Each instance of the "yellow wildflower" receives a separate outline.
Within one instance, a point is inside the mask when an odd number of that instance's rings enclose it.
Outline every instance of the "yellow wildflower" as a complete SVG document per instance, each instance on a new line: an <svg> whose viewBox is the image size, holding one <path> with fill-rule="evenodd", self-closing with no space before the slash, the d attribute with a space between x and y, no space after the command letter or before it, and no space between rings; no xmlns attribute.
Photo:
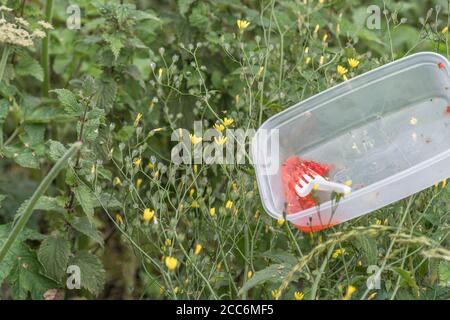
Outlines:
<svg viewBox="0 0 450 320"><path fill-rule="evenodd" d="M151 131L155 133L157 132L164 131L164 128L160 127L158 128L156 128Z"/></svg>
<svg viewBox="0 0 450 320"><path fill-rule="evenodd" d="M240 97L238 93L235 97L235 103L238 104L239 104L240 100Z"/></svg>
<svg viewBox="0 0 450 320"><path fill-rule="evenodd" d="M362 266L362 262L360 259L357 264L360 268Z"/></svg>
<svg viewBox="0 0 450 320"><path fill-rule="evenodd" d="M194 200L191 205L192 208L196 209L200 207L200 206L197 200Z"/></svg>
<svg viewBox="0 0 450 320"><path fill-rule="evenodd" d="M140 188L141 185L143 181L140 177L139 179L136 180L136 187L139 188Z"/></svg>
<svg viewBox="0 0 450 320"><path fill-rule="evenodd" d="M188 135L190 136L190 138L191 144L195 145L201 142L202 140L202 138L201 137L197 137L193 134Z"/></svg>
<svg viewBox="0 0 450 320"><path fill-rule="evenodd" d="M198 172L198 168L197 164L194 164L193 169L194 173L197 173Z"/></svg>
<svg viewBox="0 0 450 320"><path fill-rule="evenodd" d="M320 25L318 24L316 24L314 31L314 33L318 33L318 32L320 29Z"/></svg>
<svg viewBox="0 0 450 320"><path fill-rule="evenodd" d="M410 124L412 125L416 125L418 121L417 118L413 117L410 119Z"/></svg>
<svg viewBox="0 0 450 320"><path fill-rule="evenodd" d="M158 71L158 79L161 79L163 73L163 69L161 68L159 68Z"/></svg>
<svg viewBox="0 0 450 320"><path fill-rule="evenodd" d="M377 293L378 292L374 292L372 293L368 296L368 300L372 300L376 297Z"/></svg>
<svg viewBox="0 0 450 320"><path fill-rule="evenodd" d="M191 190L190 188L189 196L192 198L195 192L195 190L193 187Z"/></svg>
<svg viewBox="0 0 450 320"><path fill-rule="evenodd" d="M143 115L141 114L143 113L138 113L135 118L134 123L134 127L137 127L139 125L140 121L141 120Z"/></svg>
<svg viewBox="0 0 450 320"><path fill-rule="evenodd" d="M234 123L234 119L225 117L223 120L223 123L225 127L230 126Z"/></svg>
<svg viewBox="0 0 450 320"><path fill-rule="evenodd" d="M353 183L352 180L348 180L344 182L345 185L351 187Z"/></svg>
<svg viewBox="0 0 450 320"><path fill-rule="evenodd" d="M121 215L120 214L116 214L115 219L116 221L119 225L123 224L123 219Z"/></svg>
<svg viewBox="0 0 450 320"><path fill-rule="evenodd" d="M253 272L252 271L248 271L247 274L247 279L251 279L253 275Z"/></svg>
<svg viewBox="0 0 450 320"><path fill-rule="evenodd" d="M309 47L305 47L304 52L306 54L310 53L309 52Z"/></svg>
<svg viewBox="0 0 450 320"><path fill-rule="evenodd" d="M238 27L240 31L245 31L243 30L247 29L250 24L250 22L245 20L238 19L237 22L236 21Z"/></svg>
<svg viewBox="0 0 450 320"><path fill-rule="evenodd" d="M310 63L311 59L310 57L307 57L305 61L305 64L308 65Z"/></svg>
<svg viewBox="0 0 450 320"><path fill-rule="evenodd" d="M237 184L236 183L232 183L231 190L232 192L236 193L237 191Z"/></svg>
<svg viewBox="0 0 450 320"><path fill-rule="evenodd" d="M447 26L443 28L441 32L441 33L445 34L448 33L448 26Z"/></svg>
<svg viewBox="0 0 450 320"><path fill-rule="evenodd" d="M280 226L281 226L285 223L285 219L283 218L281 218L277 220L277 224Z"/></svg>
<svg viewBox="0 0 450 320"><path fill-rule="evenodd" d="M176 269L178 262L178 260L174 257L170 257L170 256L165 258L165 264L167 268L171 271Z"/></svg>
<svg viewBox="0 0 450 320"><path fill-rule="evenodd" d="M199 255L201 253L202 249L203 248L201 244L196 244L194 251L195 256L196 255Z"/></svg>
<svg viewBox="0 0 450 320"><path fill-rule="evenodd" d="M159 292L160 290L160 295L164 294L165 290L165 288L164 287L160 287Z"/></svg>
<svg viewBox="0 0 450 320"><path fill-rule="evenodd" d="M348 64L352 69L357 67L359 65L360 61L354 58L349 58L348 60Z"/></svg>
<svg viewBox="0 0 450 320"><path fill-rule="evenodd" d="M324 63L325 59L325 57L323 56L321 56L319 62L320 66L321 65Z"/></svg>
<svg viewBox="0 0 450 320"><path fill-rule="evenodd" d="M328 38L328 34L326 33L325 33L322 39L323 42L326 42Z"/></svg>
<svg viewBox="0 0 450 320"><path fill-rule="evenodd" d="M271 294L274 299L278 299L280 297L280 293L279 290L275 289L271 291Z"/></svg>
<svg viewBox="0 0 450 320"><path fill-rule="evenodd" d="M231 209L233 206L233 202L230 200L229 199L226 203L225 208L227 209Z"/></svg>
<svg viewBox="0 0 450 320"><path fill-rule="evenodd" d="M216 211L215 207L211 207L209 212L211 217L214 217L216 215Z"/></svg>
<svg viewBox="0 0 450 320"><path fill-rule="evenodd" d="M96 166L94 163L91 168L91 174L95 174L96 170Z"/></svg>
<svg viewBox="0 0 450 320"><path fill-rule="evenodd" d="M144 221L145 221L149 222L148 221L152 220L152 217L153 219L155 213L153 212L155 211L148 208L145 208L144 210L143 217Z"/></svg>
<svg viewBox="0 0 450 320"><path fill-rule="evenodd" d="M151 162L149 162L147 166L148 168L148 169L152 170L154 168L154 164Z"/></svg>
<svg viewBox="0 0 450 320"><path fill-rule="evenodd" d="M296 291L294 294L294 299L297 300L303 300L304 296L304 293L299 291Z"/></svg>
<svg viewBox="0 0 450 320"><path fill-rule="evenodd" d="M442 182L442 189L444 189L446 187L447 181L445 178Z"/></svg>
<svg viewBox="0 0 450 320"><path fill-rule="evenodd" d="M345 249L344 249L338 248L340 249L337 249L333 252L332 257L334 259L336 259L341 255L345 253Z"/></svg>
<svg viewBox="0 0 450 320"><path fill-rule="evenodd" d="M122 185L122 183L119 177L115 177L113 181L113 185L115 186L118 185Z"/></svg>
<svg viewBox="0 0 450 320"><path fill-rule="evenodd" d="M171 246L172 244L172 243L171 239L166 239L165 242L165 246Z"/></svg>
<svg viewBox="0 0 450 320"><path fill-rule="evenodd" d="M344 67L340 65L338 65L337 70L338 74L342 76L344 76L348 71L349 70Z"/></svg>
<svg viewBox="0 0 450 320"><path fill-rule="evenodd" d="M141 166L142 160L141 158L136 158L133 162L133 163L137 169L138 168Z"/></svg>
<svg viewBox="0 0 450 320"><path fill-rule="evenodd" d="M219 132L223 132L225 128L225 126L221 124L218 123L213 126L214 128L215 129Z"/></svg>
<svg viewBox="0 0 450 320"><path fill-rule="evenodd" d="M351 285L349 286L348 286L347 290L343 298L343 300L350 300L353 294L357 289L353 286Z"/></svg>
<svg viewBox="0 0 450 320"><path fill-rule="evenodd" d="M215 141L217 145L222 146L226 143L227 139L227 137L222 136L218 138L216 137L214 138L214 142Z"/></svg>
<svg viewBox="0 0 450 320"><path fill-rule="evenodd" d="M380 219L376 219L376 225L381 225L382 224L382 220Z"/></svg>

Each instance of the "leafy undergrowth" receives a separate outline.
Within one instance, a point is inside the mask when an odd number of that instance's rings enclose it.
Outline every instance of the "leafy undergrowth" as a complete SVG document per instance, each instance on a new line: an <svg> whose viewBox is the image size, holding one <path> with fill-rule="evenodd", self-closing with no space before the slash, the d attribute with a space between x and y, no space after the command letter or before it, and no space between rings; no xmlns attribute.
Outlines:
<svg viewBox="0 0 450 320"><path fill-rule="evenodd" d="M274 220L263 212L252 165L188 164L176 165L171 161L172 133L184 133L188 144L199 145L200 137L193 135L194 121L201 121L204 130L215 127L217 145L225 145L220 133L229 128L258 128L265 119L310 96L388 62L419 51L436 51L448 57L448 7L435 2L380 2L380 29L366 28L369 4L364 1L229 1L107 1L75 1L81 15L81 28L72 29L78 11L66 1L14 1L0 7L0 40L2 56L0 67L0 245L4 244L15 222L23 213L31 195L56 161L78 140L84 144L35 205L33 215L0 264L1 298L6 299L114 298L189 299L450 299L450 278L449 225L450 191L445 182L361 218L312 234L301 233L289 223Z"/></svg>

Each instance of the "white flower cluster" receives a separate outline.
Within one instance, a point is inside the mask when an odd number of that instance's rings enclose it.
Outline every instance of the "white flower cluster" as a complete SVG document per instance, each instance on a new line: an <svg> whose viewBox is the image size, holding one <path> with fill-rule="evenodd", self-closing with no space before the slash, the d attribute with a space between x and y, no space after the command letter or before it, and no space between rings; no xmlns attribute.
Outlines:
<svg viewBox="0 0 450 320"><path fill-rule="evenodd" d="M20 46L25 47L29 47L33 45L32 37L28 31L19 27L18 25L6 22L3 18L0 22L0 42L8 44Z"/></svg>
<svg viewBox="0 0 450 320"><path fill-rule="evenodd" d="M14 17L14 23L9 22L4 18L3 13L0 19L0 43L2 43L24 47L29 47L33 45L33 39L41 39L46 37L46 33L40 29L36 29L32 31L28 31L29 29L30 23L26 20L20 17ZM45 30L52 30L53 26L49 23L45 21L38 21L38 25L42 27ZM13 10L5 6L0 6L0 12L11 12Z"/></svg>

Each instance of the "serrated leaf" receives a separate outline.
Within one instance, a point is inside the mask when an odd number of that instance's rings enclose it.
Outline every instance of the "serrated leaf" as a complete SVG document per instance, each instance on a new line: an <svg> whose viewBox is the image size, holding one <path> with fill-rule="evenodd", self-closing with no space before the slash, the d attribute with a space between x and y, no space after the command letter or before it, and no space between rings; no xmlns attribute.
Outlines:
<svg viewBox="0 0 450 320"><path fill-rule="evenodd" d="M70 260L69 264L77 266L80 268L81 282L81 287L87 290L93 294L98 295L102 291L105 281L105 272L103 268L102 264L99 259L95 256L86 251L80 251Z"/></svg>
<svg viewBox="0 0 450 320"><path fill-rule="evenodd" d="M362 253L367 259L368 264L370 265L374 265L377 263L378 255L378 250L376 240L370 237L368 237L364 235L361 235L355 238L355 244Z"/></svg>
<svg viewBox="0 0 450 320"><path fill-rule="evenodd" d="M16 154L15 154L13 158L15 162L21 166L26 168L39 169L39 163L38 158L35 153L31 150L27 149L22 149Z"/></svg>
<svg viewBox="0 0 450 320"><path fill-rule="evenodd" d="M257 285L266 282L266 281L281 282L287 275L291 268L287 268L285 265L279 264L274 264L262 270L255 272L252 278L247 281L242 287L239 291L239 295L247 291Z"/></svg>
<svg viewBox="0 0 450 320"><path fill-rule="evenodd" d="M47 144L49 145L48 155L51 160L55 162L59 160L65 153L67 150L62 143L58 142L60 141L49 140Z"/></svg>
<svg viewBox="0 0 450 320"><path fill-rule="evenodd" d="M102 246L103 246L103 239L100 232L95 228L95 226L90 223L89 218L85 217L75 217L71 222L72 227L83 234L89 237L98 243Z"/></svg>
<svg viewBox="0 0 450 320"><path fill-rule="evenodd" d="M70 90L64 89L56 89L51 91L56 93L58 97L58 99L64 107L64 108L69 114L76 115L80 115L83 111L83 107L78 103L77 98L74 93L73 94Z"/></svg>
<svg viewBox="0 0 450 320"><path fill-rule="evenodd" d="M117 84L113 80L108 78L97 80L96 84L97 90L94 96L93 100L96 107L108 110L112 108L112 104L115 98L117 90Z"/></svg>
<svg viewBox="0 0 450 320"><path fill-rule="evenodd" d="M22 142L28 147L33 147L39 144L43 143L44 139L45 130L45 126L43 125L31 124L26 124L24 127L24 133L22 133L19 137Z"/></svg>
<svg viewBox="0 0 450 320"><path fill-rule="evenodd" d="M14 69L17 75L22 76L32 76L38 80L42 82L44 73L43 69L39 63L38 61L37 61L27 54L21 54L18 58L17 60L17 64Z"/></svg>
<svg viewBox="0 0 450 320"><path fill-rule="evenodd" d="M117 35L111 35L109 34L104 36L105 41L108 42L109 45L112 52L114 56L115 60L117 60L120 54L121 50L124 46L124 44L121 38Z"/></svg>
<svg viewBox="0 0 450 320"><path fill-rule="evenodd" d="M19 242L17 246L17 250L14 259L14 265L8 277L8 282L10 283L12 296L15 299L27 299L30 294L33 299L43 299L43 296L46 291L57 286L55 282L41 274L43 269L37 258L35 253L29 249L26 245Z"/></svg>
<svg viewBox="0 0 450 320"><path fill-rule="evenodd" d="M91 223L94 224L94 209L93 202L91 194L91 192L88 187L84 185L81 185L74 188L74 193L77 200L81 206L84 212L88 218Z"/></svg>
<svg viewBox="0 0 450 320"><path fill-rule="evenodd" d="M188 11L190 6L195 0L178 0L178 5L179 11L182 16L186 16L185 15Z"/></svg>
<svg viewBox="0 0 450 320"><path fill-rule="evenodd" d="M70 251L70 243L66 240L62 238L58 237L50 236L45 239L42 243L39 249L38 254L38 258L41 263L46 271L46 275L55 280L60 281L63 277L65 275L69 259Z"/></svg>

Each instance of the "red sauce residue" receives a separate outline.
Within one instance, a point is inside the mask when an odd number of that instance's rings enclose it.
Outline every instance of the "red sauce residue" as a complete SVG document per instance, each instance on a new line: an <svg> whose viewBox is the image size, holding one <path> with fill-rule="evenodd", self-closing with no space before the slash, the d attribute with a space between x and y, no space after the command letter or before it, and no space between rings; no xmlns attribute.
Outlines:
<svg viewBox="0 0 450 320"><path fill-rule="evenodd" d="M284 187L286 201L287 203L286 210L288 214L296 213L303 210L316 206L317 202L311 193L305 197L299 197L295 191L295 185L297 185L303 174L307 174L311 170L323 176L327 175L330 169L330 166L311 161L304 160L296 156L292 156L284 162L281 168L281 174ZM304 226L296 225L299 230L305 232L313 232L333 226L331 225Z"/></svg>
<svg viewBox="0 0 450 320"><path fill-rule="evenodd" d="M446 107L445 113L446 115L450 115L450 105Z"/></svg>
<svg viewBox="0 0 450 320"><path fill-rule="evenodd" d="M442 63L438 63L439 70L440 68L442 70L444 68L444 64Z"/></svg>

